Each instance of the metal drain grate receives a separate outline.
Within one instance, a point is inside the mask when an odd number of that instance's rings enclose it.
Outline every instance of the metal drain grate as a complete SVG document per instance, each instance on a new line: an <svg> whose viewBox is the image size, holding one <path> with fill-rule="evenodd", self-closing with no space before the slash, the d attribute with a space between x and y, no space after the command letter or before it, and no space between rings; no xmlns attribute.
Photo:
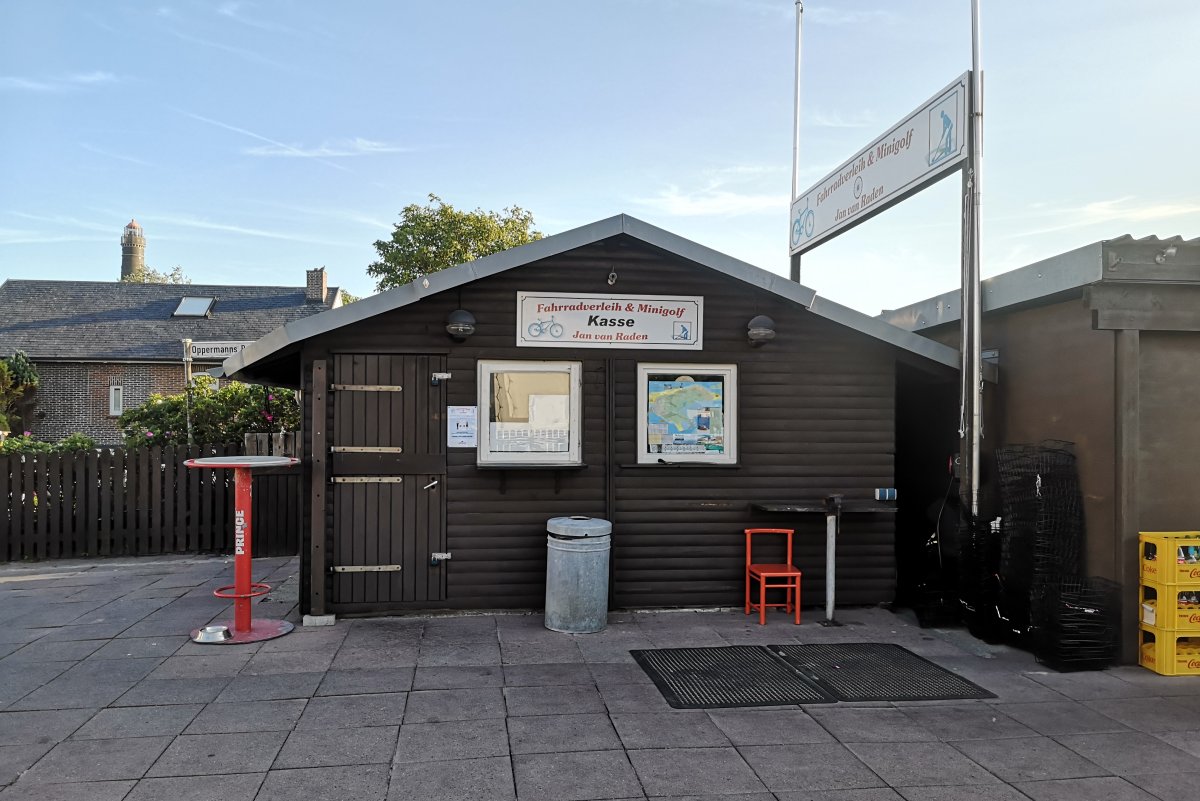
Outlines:
<svg viewBox="0 0 1200 801"><path fill-rule="evenodd" d="M678 709L723 708L816 703L829 703L837 700L761 646L729 646L723 647L633 650L629 652L657 686L670 706Z"/></svg>
<svg viewBox="0 0 1200 801"><path fill-rule="evenodd" d="M908 701L995 698L994 694L898 645L873 643L848 643L823 645L770 645L770 650L838 699L844 701Z"/></svg>

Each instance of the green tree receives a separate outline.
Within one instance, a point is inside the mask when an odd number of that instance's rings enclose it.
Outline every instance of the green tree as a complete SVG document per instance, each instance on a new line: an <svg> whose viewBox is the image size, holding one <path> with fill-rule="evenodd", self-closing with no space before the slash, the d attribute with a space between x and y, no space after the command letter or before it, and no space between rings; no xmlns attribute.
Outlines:
<svg viewBox="0 0 1200 801"><path fill-rule="evenodd" d="M8 359L0 359L0 431L9 431L24 423L23 418L27 417L31 404L31 398L39 383L39 378L36 368L23 351L17 351Z"/></svg>
<svg viewBox="0 0 1200 801"><path fill-rule="evenodd" d="M502 212L460 211L442 201L437 195L429 194L429 205L408 204L401 213L401 222L395 224L390 240L379 240L373 244L380 258L366 269L368 274L376 279L378 291L406 284L431 273L540 239L543 234L533 229L534 222L532 213L515 206L507 208Z"/></svg>
<svg viewBox="0 0 1200 801"><path fill-rule="evenodd" d="M186 445L188 441L188 413L190 409L193 442L197 444L240 443L246 433L297 431L300 424L300 409L295 393L290 390L234 382L218 387L215 380L207 376L196 376L193 392L167 396L154 394L142 405L125 411L118 420L128 446L163 445Z"/></svg>
<svg viewBox="0 0 1200 801"><path fill-rule="evenodd" d="M145 265L134 269L129 276L121 278L122 282L131 283L174 284L190 284L191 280L183 274L182 267L177 264L172 270L165 272L159 271Z"/></svg>

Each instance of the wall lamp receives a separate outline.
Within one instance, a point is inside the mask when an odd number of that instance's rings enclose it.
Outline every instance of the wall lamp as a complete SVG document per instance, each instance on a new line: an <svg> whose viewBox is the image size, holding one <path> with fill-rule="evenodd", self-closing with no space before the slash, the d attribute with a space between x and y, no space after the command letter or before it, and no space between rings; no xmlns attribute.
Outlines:
<svg viewBox="0 0 1200 801"><path fill-rule="evenodd" d="M758 347L771 340L776 336L775 325L775 321L767 315L757 315L750 320L747 326L747 335L749 342L752 347Z"/></svg>
<svg viewBox="0 0 1200 801"><path fill-rule="evenodd" d="M456 309L447 315L445 328L448 334L457 342L463 342L476 332L476 319L472 313L463 309Z"/></svg>
<svg viewBox="0 0 1200 801"><path fill-rule="evenodd" d="M1169 259L1174 257L1177 252L1176 246L1172 245L1157 254L1154 258L1156 264L1162 265Z"/></svg>

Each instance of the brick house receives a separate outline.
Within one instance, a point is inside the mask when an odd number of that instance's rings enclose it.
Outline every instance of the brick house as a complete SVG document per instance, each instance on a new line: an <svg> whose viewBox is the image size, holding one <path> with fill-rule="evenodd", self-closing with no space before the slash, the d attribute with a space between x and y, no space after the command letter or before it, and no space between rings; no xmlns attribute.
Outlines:
<svg viewBox="0 0 1200 801"><path fill-rule="evenodd" d="M124 441L116 421L122 411L144 403L151 393L176 394L184 390L188 368L193 374L218 365L228 354L289 322L342 305L341 290L328 286L325 269L308 270L304 287L151 284L87 281L9 280L0 285L0 358L22 349L36 365L40 378L33 414L26 426L38 440L56 440L76 431L89 435L101 444L116 445ZM141 237L140 228L131 222L122 241ZM184 339L193 341L191 366L185 365Z"/></svg>

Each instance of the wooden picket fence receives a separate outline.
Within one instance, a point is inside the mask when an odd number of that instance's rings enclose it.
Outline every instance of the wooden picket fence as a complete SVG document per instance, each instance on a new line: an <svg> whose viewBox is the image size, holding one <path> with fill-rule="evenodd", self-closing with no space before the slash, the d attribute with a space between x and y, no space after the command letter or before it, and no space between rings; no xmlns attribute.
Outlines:
<svg viewBox="0 0 1200 801"><path fill-rule="evenodd" d="M192 470L183 465L186 459L211 456L232 456L259 449L237 445L207 445L182 448L146 447L57 454L19 454L0 456L0 561L227 551L232 550L234 486L231 470ZM253 548L255 556L293 555L298 552L302 485L299 468L254 477Z"/></svg>

